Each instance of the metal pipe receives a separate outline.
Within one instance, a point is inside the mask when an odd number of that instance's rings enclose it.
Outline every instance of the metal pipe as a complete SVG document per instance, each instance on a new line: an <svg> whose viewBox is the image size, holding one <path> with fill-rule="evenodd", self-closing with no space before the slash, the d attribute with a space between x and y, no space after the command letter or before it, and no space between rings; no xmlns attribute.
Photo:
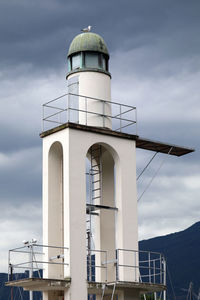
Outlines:
<svg viewBox="0 0 200 300"><path fill-rule="evenodd" d="M87 124L87 98L85 96L85 104L86 118L86 126Z"/></svg>
<svg viewBox="0 0 200 300"><path fill-rule="evenodd" d="M148 259L149 273L149 283L151 283L151 271L150 266L151 268L150 257L150 251L148 254Z"/></svg>
<svg viewBox="0 0 200 300"><path fill-rule="evenodd" d="M120 131L121 133L122 126L122 122L121 117L120 119ZM120 118L121 116L122 112L121 111L121 106L120 104Z"/></svg>
<svg viewBox="0 0 200 300"><path fill-rule="evenodd" d="M33 244L29 244L30 250L30 271L29 275L30 273L29 277L32 278L33 278ZM30 291L29 294L29 299L32 300L33 300L33 291Z"/></svg>
<svg viewBox="0 0 200 300"><path fill-rule="evenodd" d="M116 267L116 279L118 282L119 278L119 249L116 249L116 262L117 260Z"/></svg>
<svg viewBox="0 0 200 300"><path fill-rule="evenodd" d="M103 100L103 127L105 127L105 102Z"/></svg>

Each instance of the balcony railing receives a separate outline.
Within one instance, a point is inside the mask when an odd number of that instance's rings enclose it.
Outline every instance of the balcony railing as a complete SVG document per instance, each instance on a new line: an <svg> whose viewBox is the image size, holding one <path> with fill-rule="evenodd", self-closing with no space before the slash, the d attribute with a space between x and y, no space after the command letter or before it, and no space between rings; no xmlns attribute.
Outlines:
<svg viewBox="0 0 200 300"><path fill-rule="evenodd" d="M107 251L99 250L88 250L87 253L87 280L92 282L99 281L98 278L97 280L98 277L102 279L100 281L106 282L107 282L108 276L108 266L107 255ZM100 274L101 272L101 276L99 277L98 274L99 273Z"/></svg>
<svg viewBox="0 0 200 300"><path fill-rule="evenodd" d="M146 251L138 251L123 249L116 249L116 257L114 252L113 255L113 259L108 259L109 251L97 250L88 250L87 255L87 280L90 282L100 282L104 283L113 282L126 282L161 285L166 285L166 264L163 255L159 253ZM66 276L67 273L70 278L69 265L69 253L68 248L32 244L27 246L16 248L9 251L9 258L8 281L19 280L26 278L55 279L63 280Z"/></svg>
<svg viewBox="0 0 200 300"><path fill-rule="evenodd" d="M96 98L89 97L76 94L68 93L63 95L44 104L43 105L42 131L45 131L66 123L70 122L90 126L106 127L111 129L114 131L122 132L126 133L137 134L137 120L136 107L115 102Z"/></svg>
<svg viewBox="0 0 200 300"><path fill-rule="evenodd" d="M119 281L123 280L123 276L128 276L130 279L130 281L138 281L142 283L159 284L166 285L166 264L164 256L162 254L155 252L143 251L139 251L123 249L116 249L116 280Z"/></svg>
<svg viewBox="0 0 200 300"><path fill-rule="evenodd" d="M69 267L68 258L68 248L63 247L49 246L34 244L27 244L27 245L10 250L8 256L8 281L17 280L28 278L37 278L44 279L42 278L64 279L64 268ZM52 273L54 277L50 277Z"/></svg>

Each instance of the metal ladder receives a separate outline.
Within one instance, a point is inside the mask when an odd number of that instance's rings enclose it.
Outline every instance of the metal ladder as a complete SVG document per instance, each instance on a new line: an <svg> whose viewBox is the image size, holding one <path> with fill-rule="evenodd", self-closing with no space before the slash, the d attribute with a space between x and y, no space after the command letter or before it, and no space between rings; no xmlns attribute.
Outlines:
<svg viewBox="0 0 200 300"><path fill-rule="evenodd" d="M102 179L101 177L102 173L101 154L101 150L102 150L100 145L93 145L90 149L90 160L89 181L90 188L89 195L89 202L90 206L88 211L89 213L89 218L87 221L87 239L88 255L89 273L88 275L89 281L93 281L92 274L92 243L93 239L92 230L92 217L94 214L94 209L93 205L102 203L101 202L102 192Z"/></svg>
<svg viewBox="0 0 200 300"><path fill-rule="evenodd" d="M88 247L89 251L91 249L92 233L92 214L94 210L94 209L93 205L97 204L101 204L102 192L102 174L101 153L101 146L99 145L93 145L90 149L90 160L89 181L89 187L90 185L89 194L89 202L90 206L88 212L89 210L89 220L87 220L87 225L88 239L90 239L90 243L88 243Z"/></svg>
<svg viewBox="0 0 200 300"><path fill-rule="evenodd" d="M91 157L90 158L91 167L90 170L90 204L101 204L102 190L102 180L101 176L102 172L102 167L101 158L102 150L100 145L95 145L91 147L90 152Z"/></svg>

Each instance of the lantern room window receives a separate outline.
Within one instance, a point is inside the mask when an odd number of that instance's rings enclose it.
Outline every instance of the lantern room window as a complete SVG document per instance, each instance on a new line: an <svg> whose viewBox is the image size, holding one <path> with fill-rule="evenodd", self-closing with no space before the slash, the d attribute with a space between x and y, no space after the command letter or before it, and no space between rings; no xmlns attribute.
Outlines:
<svg viewBox="0 0 200 300"><path fill-rule="evenodd" d="M88 68L99 68L99 64L98 53L87 52L86 54L85 52L85 67Z"/></svg>
<svg viewBox="0 0 200 300"><path fill-rule="evenodd" d="M98 69L106 71L108 71L108 57L102 53L94 52L90 51L92 52L80 52L69 57L68 60L68 71L70 72L77 69Z"/></svg>
<svg viewBox="0 0 200 300"><path fill-rule="evenodd" d="M81 54L80 53L73 56L72 57L72 70L80 68L81 64Z"/></svg>

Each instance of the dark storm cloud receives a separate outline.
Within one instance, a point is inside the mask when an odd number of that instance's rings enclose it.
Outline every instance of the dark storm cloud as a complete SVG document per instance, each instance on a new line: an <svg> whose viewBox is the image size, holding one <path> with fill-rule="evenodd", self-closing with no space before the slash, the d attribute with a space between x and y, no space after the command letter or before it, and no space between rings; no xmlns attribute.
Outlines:
<svg viewBox="0 0 200 300"><path fill-rule="evenodd" d="M88 0L82 1L50 0L36 1L18 0L0 0L0 34L1 38L0 57L0 100L1 104L0 133L1 146L0 151L0 209L5 212L0 221L0 225L4 247L2 254L2 261L6 259L5 250L17 246L19 241L34 236L35 232L41 234L41 141L38 135L41 130L41 104L66 92L66 58L69 45L74 36L80 33L80 29L89 25L93 26L92 31L102 35L106 42L111 55L110 68L112 75L112 90L113 100L137 106L139 135L151 139L196 148L196 152L181 158L169 157L139 204L140 236L147 237L158 234L164 234L188 225L198 219L199 203L198 199L199 191L199 122L200 108L199 103L200 59L199 55L200 49L200 1L176 0L163 1L157 0L114 0L104 1ZM153 163L138 183L138 195L142 192L165 157L164 155L158 155ZM137 151L137 172L141 171L152 156L152 152ZM160 219L160 227L156 226ZM17 233L12 231L17 227Z"/></svg>
<svg viewBox="0 0 200 300"><path fill-rule="evenodd" d="M17 128L9 127L2 123L1 127L0 136L0 140L5 142L1 144L1 152L8 153L15 151L19 151L20 149L29 148L37 146L41 147L41 142L39 138L39 134L37 134L36 128L33 128L33 132L31 132L19 131Z"/></svg>
<svg viewBox="0 0 200 300"><path fill-rule="evenodd" d="M0 186L1 194L0 198L2 202L6 201L7 203L11 201L12 202L22 203L30 198L38 199L39 202L41 198L41 147L37 148L27 148L24 150L17 151L16 148L13 153L5 153L7 154L0 153Z"/></svg>
<svg viewBox="0 0 200 300"><path fill-rule="evenodd" d="M14 67L18 64L29 63L35 68L57 68L61 66L66 58L67 50L68 46L74 35L79 33L81 28L89 24L93 25L93 31L103 35L111 52L116 50L123 51L140 48L146 45L156 45L163 50L159 55L162 56L181 57L187 54L189 49L192 54L198 53L200 45L199 37L199 13L200 5L199 1L168 1L162 2L157 0L147 1L89 1L84 1L84 3L77 1L46 1L29 2L25 1L1 1L0 20L0 26L1 46L0 50L1 66L7 67L12 65Z"/></svg>

